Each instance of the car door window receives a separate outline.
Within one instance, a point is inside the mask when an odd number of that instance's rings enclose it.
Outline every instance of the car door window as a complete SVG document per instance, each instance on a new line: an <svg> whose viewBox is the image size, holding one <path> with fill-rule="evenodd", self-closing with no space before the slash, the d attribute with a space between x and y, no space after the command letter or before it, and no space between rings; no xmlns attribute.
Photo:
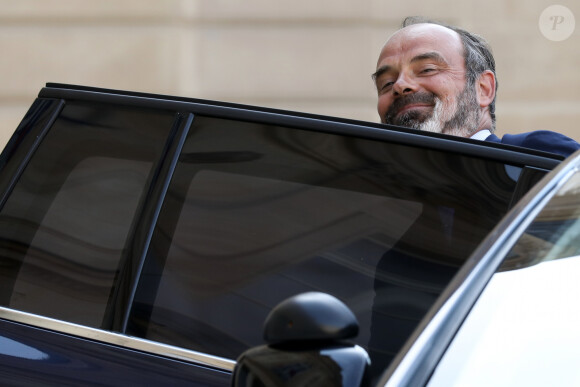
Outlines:
<svg viewBox="0 0 580 387"><path fill-rule="evenodd" d="M152 170L161 153L174 119L174 113L74 102L68 102L61 114L31 159L0 213L1 254L0 259L0 305L23 311L95 327L101 326L120 263L127 253L127 242L130 237L138 208L149 184Z"/></svg>
<svg viewBox="0 0 580 387"><path fill-rule="evenodd" d="M234 359L247 348L262 343L262 324L269 311L283 299L301 292L316 290L332 294L343 300L356 314L362 327L356 342L368 349L381 370L395 354L457 269L508 209L516 184L519 168L480 158L392 143L249 122L196 116L183 148L156 226L141 277L128 327L129 334Z"/></svg>

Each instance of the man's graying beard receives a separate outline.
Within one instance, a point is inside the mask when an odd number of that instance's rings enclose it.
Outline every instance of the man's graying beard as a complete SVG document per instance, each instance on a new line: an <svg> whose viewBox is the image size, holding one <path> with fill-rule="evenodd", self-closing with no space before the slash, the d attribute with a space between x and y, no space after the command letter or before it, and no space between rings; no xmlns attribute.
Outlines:
<svg viewBox="0 0 580 387"><path fill-rule="evenodd" d="M463 91L458 95L456 105L452 106L450 101L439 99L435 94L423 92L404 95L395 100L388 110L385 116L385 123L402 126L415 129L464 137L469 137L477 127L480 117L479 107L474 88L466 85ZM435 106L431 112L427 112L412 110L406 112L397 117L395 116L397 111L409 104L416 104L418 103L428 104Z"/></svg>

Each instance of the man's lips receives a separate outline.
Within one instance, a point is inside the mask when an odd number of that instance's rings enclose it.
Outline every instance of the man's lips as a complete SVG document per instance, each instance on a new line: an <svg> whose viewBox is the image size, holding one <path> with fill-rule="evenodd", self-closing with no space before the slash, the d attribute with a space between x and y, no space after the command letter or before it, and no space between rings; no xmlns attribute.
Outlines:
<svg viewBox="0 0 580 387"><path fill-rule="evenodd" d="M402 107L397 113L396 115L398 116L408 111L415 109L425 109L425 108L429 109L433 108L433 104L417 103L412 103Z"/></svg>
<svg viewBox="0 0 580 387"><path fill-rule="evenodd" d="M403 95L395 99L385 113L384 123L404 124L408 124L407 120L420 121L428 117L435 108L437 99L435 94L426 92L420 92Z"/></svg>

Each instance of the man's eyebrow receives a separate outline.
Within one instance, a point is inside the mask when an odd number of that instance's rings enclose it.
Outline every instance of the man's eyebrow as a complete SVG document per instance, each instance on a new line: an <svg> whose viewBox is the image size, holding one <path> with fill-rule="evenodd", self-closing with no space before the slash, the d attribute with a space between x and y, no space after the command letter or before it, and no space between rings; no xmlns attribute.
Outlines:
<svg viewBox="0 0 580 387"><path fill-rule="evenodd" d="M428 52L426 53L420 54L416 56L411 59L411 63L417 62L425 60L433 60L440 63L447 64L447 62L442 55L437 52ZM376 79L380 77L383 74L390 71L393 67L388 65L384 65L379 67L376 72L371 75L372 80L376 82Z"/></svg>
<svg viewBox="0 0 580 387"><path fill-rule="evenodd" d="M425 60L434 60L434 61L446 64L447 62L443 57L442 55L437 52L429 52L421 54L420 54L416 56L411 59L411 63L412 63Z"/></svg>
<svg viewBox="0 0 580 387"><path fill-rule="evenodd" d="M392 66L386 65L382 65L384 66L379 67L376 72L371 75L372 80L374 81L383 74L391 70Z"/></svg>

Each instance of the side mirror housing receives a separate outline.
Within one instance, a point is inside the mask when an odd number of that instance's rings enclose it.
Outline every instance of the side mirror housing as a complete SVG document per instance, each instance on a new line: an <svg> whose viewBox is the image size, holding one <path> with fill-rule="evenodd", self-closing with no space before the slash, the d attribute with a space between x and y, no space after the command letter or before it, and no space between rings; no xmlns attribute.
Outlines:
<svg viewBox="0 0 580 387"><path fill-rule="evenodd" d="M310 292L294 296L282 302L271 311L264 324L264 338L267 344L262 346L249 349L238 358L233 376L232 385L238 387L287 386L367 386L370 360L365 350L359 346L350 343L346 340L357 336L359 328L357 319L347 306L335 297L322 293Z"/></svg>

